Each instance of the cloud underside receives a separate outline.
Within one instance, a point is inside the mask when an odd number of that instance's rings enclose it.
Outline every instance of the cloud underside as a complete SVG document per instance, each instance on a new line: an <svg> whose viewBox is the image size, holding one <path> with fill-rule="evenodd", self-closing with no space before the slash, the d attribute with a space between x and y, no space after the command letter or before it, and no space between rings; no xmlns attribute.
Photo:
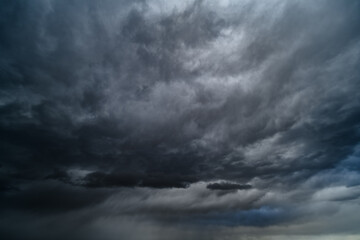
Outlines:
<svg viewBox="0 0 360 240"><path fill-rule="evenodd" d="M10 239L24 239L23 233L10 226L15 223L27 233L28 239L118 239L127 235L132 239L158 239L162 232L165 239L174 238L215 239L234 238L242 231L244 239L276 239L294 233L299 239L307 234L331 238L340 233L352 240L359 232L351 221L357 222L356 213L347 221L346 214L359 212L360 182L359 168L360 81L360 5L358 1L323 0L319 1L164 1L43 1L14 1L0 2L0 208L8 213L0 219L0 231ZM150 234L140 237L135 229L137 225ZM71 225L78 229L75 236L67 236L72 229ZM37 232L33 229L50 225L54 227Z"/></svg>

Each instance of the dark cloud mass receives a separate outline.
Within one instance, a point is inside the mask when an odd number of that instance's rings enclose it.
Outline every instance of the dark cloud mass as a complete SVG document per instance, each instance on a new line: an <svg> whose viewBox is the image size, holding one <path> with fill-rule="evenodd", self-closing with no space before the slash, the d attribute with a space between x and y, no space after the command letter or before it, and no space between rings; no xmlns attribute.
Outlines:
<svg viewBox="0 0 360 240"><path fill-rule="evenodd" d="M0 163L0 235L8 239L105 239L339 239L360 239L360 233L355 223L359 221L360 170L360 2L356 0L340 1L335 0L303 1L278 0L260 1L256 0L186 1L151 0L60 1L54 0L25 1L21 0L9 1L0 1Z"/></svg>

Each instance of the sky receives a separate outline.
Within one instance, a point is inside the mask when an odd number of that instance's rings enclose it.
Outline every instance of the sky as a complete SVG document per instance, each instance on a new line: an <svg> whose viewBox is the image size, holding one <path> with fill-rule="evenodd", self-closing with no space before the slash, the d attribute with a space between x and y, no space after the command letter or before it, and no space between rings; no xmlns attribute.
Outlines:
<svg viewBox="0 0 360 240"><path fill-rule="evenodd" d="M9 240L177 240L183 239L210 240L360 240L360 1L356 0L177 0L36 0L0 0L0 212L0 237Z"/></svg>

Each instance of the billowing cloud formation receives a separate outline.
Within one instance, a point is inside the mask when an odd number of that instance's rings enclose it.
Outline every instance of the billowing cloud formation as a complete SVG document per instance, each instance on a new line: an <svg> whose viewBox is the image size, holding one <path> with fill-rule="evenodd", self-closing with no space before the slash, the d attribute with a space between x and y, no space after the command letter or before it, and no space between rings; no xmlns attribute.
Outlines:
<svg viewBox="0 0 360 240"><path fill-rule="evenodd" d="M0 232L9 239L117 239L121 238L146 239L175 238L213 239L235 238L240 231L245 239L294 235L313 234L314 238L342 233L343 239L350 234L358 234L357 229L345 216L359 212L359 187L360 67L360 3L354 0L344 1L327 0L313 1L230 1L169 1L165 0L113 1L68 1L43 0L39 1L1 1L0 12L0 208L7 213L0 218ZM139 237L137 227L148 234ZM262 227L261 233L251 228Z"/></svg>

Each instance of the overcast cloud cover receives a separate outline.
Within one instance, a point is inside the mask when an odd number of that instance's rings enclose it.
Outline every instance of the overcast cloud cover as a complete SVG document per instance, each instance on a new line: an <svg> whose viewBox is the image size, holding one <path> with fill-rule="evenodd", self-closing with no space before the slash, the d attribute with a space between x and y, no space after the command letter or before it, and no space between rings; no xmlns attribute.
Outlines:
<svg viewBox="0 0 360 240"><path fill-rule="evenodd" d="M360 0L218 0L133 0L64 0L15 1L0 0L0 165L0 237L9 240L108 240L189 239L270 240L293 239L360 240Z"/></svg>

